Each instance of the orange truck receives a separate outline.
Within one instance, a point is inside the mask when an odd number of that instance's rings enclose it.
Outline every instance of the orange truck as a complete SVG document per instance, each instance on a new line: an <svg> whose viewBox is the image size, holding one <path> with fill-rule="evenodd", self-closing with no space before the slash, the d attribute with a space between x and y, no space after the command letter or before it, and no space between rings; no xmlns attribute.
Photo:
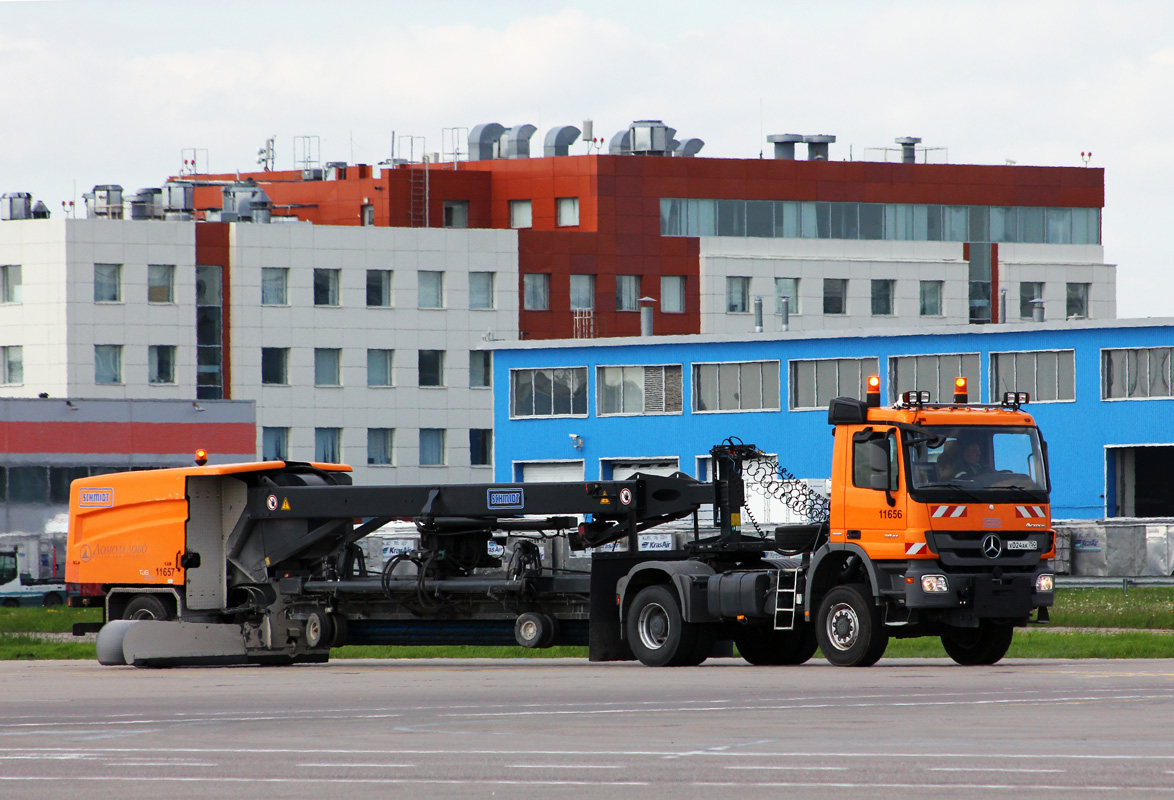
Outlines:
<svg viewBox="0 0 1174 800"><path fill-rule="evenodd" d="M427 486L352 486L346 466L284 462L220 465L96 476L72 484L66 581L90 587L106 611L97 646L101 663L147 666L323 661L341 644L587 644L592 661L636 659L650 666L693 666L732 647L754 664L802 664L819 651L836 666L867 666L881 658L891 637L939 636L948 654L961 665L993 664L1006 655L1015 627L1045 620L1052 601L1054 537L1051 527L1046 447L1020 393L1008 393L998 405L969 405L962 378L952 403L931 403L927 392L906 392L892 408L879 407L879 380L871 377L866 401L838 397L828 408L835 435L830 498L814 497L753 446L730 440L712 449L714 480L635 474L625 481ZM763 531L742 525L745 484L757 475L790 503L798 496L810 522ZM394 521L414 521L417 546L371 565L357 543ZM640 552L640 532L691 517L670 551ZM568 568L568 554L593 548L588 570ZM712 505L714 529L700 528L697 511Z"/></svg>

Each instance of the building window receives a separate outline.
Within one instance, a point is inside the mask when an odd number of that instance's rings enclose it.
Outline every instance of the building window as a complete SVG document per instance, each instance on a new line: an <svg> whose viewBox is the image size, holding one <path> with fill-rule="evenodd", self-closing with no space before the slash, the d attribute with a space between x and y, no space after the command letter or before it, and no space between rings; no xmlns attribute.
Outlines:
<svg viewBox="0 0 1174 800"><path fill-rule="evenodd" d="M444 307L444 271L418 271L418 308L427 309L440 308Z"/></svg>
<svg viewBox="0 0 1174 800"><path fill-rule="evenodd" d="M782 302L784 297L788 299L788 314L800 314L798 286L799 279L793 278L775 278L775 315L782 315Z"/></svg>
<svg viewBox="0 0 1174 800"><path fill-rule="evenodd" d="M174 265L163 265L153 264L148 266L148 284L147 301L151 303L170 304L175 302L174 295L174 279L175 269Z"/></svg>
<svg viewBox="0 0 1174 800"><path fill-rule="evenodd" d="M261 348L261 383L267 385L288 385L288 364L289 348Z"/></svg>
<svg viewBox="0 0 1174 800"><path fill-rule="evenodd" d="M919 296L919 315L924 316L942 316L942 303L943 281L920 281Z"/></svg>
<svg viewBox="0 0 1174 800"><path fill-rule="evenodd" d="M341 463L341 428L315 428L315 460L322 463Z"/></svg>
<svg viewBox="0 0 1174 800"><path fill-rule="evenodd" d="M1171 355L1174 348L1161 347L1153 348L1104 350L1102 354L1102 399L1139 398L1162 398L1174 396L1171 372Z"/></svg>
<svg viewBox="0 0 1174 800"><path fill-rule="evenodd" d="M366 306L371 307L389 307L392 303L392 270L367 270L366 287Z"/></svg>
<svg viewBox="0 0 1174 800"><path fill-rule="evenodd" d="M975 353L965 354L945 354L893 357L889 358L888 390L890 402L896 402L902 392L913 390L930 391L932 402L943 403L951 402L954 389L954 382L957 377L966 377L970 385L978 388L980 381L980 356Z"/></svg>
<svg viewBox="0 0 1174 800"><path fill-rule="evenodd" d="M94 264L94 302L121 302L121 265L115 264Z"/></svg>
<svg viewBox="0 0 1174 800"><path fill-rule="evenodd" d="M394 452L394 429L388 428L368 428L367 433L367 464L372 465L392 465Z"/></svg>
<svg viewBox="0 0 1174 800"><path fill-rule="evenodd" d="M443 224L445 228L468 228L468 213L469 205L468 201L444 201L443 206Z"/></svg>
<svg viewBox="0 0 1174 800"><path fill-rule="evenodd" d="M741 276L726 276L726 313L749 313L749 300L750 278Z"/></svg>
<svg viewBox="0 0 1174 800"><path fill-rule="evenodd" d="M595 276L590 274L571 274L570 279L570 306L572 310L594 310L595 282Z"/></svg>
<svg viewBox="0 0 1174 800"><path fill-rule="evenodd" d="M686 276L661 276L661 313L685 313L686 305L685 291L686 285Z"/></svg>
<svg viewBox="0 0 1174 800"><path fill-rule="evenodd" d="M223 316L222 267L213 265L196 265L196 305L197 327L196 332L197 354L196 393L197 399L220 399L224 397L223 376Z"/></svg>
<svg viewBox="0 0 1174 800"><path fill-rule="evenodd" d="M361 226L374 226L374 204L361 204Z"/></svg>
<svg viewBox="0 0 1174 800"><path fill-rule="evenodd" d="M894 287L895 281L890 279L872 279L871 284L871 312L873 316L890 316L894 314Z"/></svg>
<svg viewBox="0 0 1174 800"><path fill-rule="evenodd" d="M341 382L341 350L333 348L314 348L314 382L316 386L339 386Z"/></svg>
<svg viewBox="0 0 1174 800"><path fill-rule="evenodd" d="M511 200L509 203L510 219L510 226L514 229L527 229L532 227L532 206L530 200Z"/></svg>
<svg viewBox="0 0 1174 800"><path fill-rule="evenodd" d="M1074 350L1008 353L990 353L990 370L991 402L1000 403L1005 392L1029 392L1031 402L1070 401L1075 399Z"/></svg>
<svg viewBox="0 0 1174 800"><path fill-rule="evenodd" d="M838 396L865 399L866 388L865 384L869 375L879 375L879 360L875 358L857 359L833 359L794 361L790 362L790 410L826 408L830 401Z"/></svg>
<svg viewBox="0 0 1174 800"><path fill-rule="evenodd" d="M779 410L779 361L764 361L760 362L740 362L713 364L694 364L692 371L693 393L692 407L694 411Z"/></svg>
<svg viewBox="0 0 1174 800"><path fill-rule="evenodd" d="M419 350L418 355L418 385L422 387L438 387L444 385L444 362L445 350Z"/></svg>
<svg viewBox="0 0 1174 800"><path fill-rule="evenodd" d="M523 274L523 309L529 311L544 311L549 309L550 275L538 273Z"/></svg>
<svg viewBox="0 0 1174 800"><path fill-rule="evenodd" d="M314 268L313 278L314 306L338 306L340 302L339 296L340 284L340 270L333 269Z"/></svg>
<svg viewBox="0 0 1174 800"><path fill-rule="evenodd" d="M652 366L621 366L601 367L597 368L597 411L598 415L680 413L682 409L682 367L678 365Z"/></svg>
<svg viewBox="0 0 1174 800"><path fill-rule="evenodd" d="M95 359L95 384L122 384L122 345L94 345Z"/></svg>
<svg viewBox="0 0 1174 800"><path fill-rule="evenodd" d="M262 459L266 461L284 461L288 459L289 427L263 427L262 434Z"/></svg>
<svg viewBox="0 0 1174 800"><path fill-rule="evenodd" d="M573 368L543 369L525 369L511 370L511 415L515 417L536 416L562 416L587 415L587 367Z"/></svg>
<svg viewBox="0 0 1174 800"><path fill-rule="evenodd" d="M2 265L0 269L0 303L22 303L22 267L18 265Z"/></svg>
<svg viewBox="0 0 1174 800"><path fill-rule="evenodd" d="M469 272L469 308L474 309L494 309L494 294L495 272Z"/></svg>
<svg viewBox="0 0 1174 800"><path fill-rule="evenodd" d="M421 428L419 432L419 460L421 466L445 465L445 429Z"/></svg>
<svg viewBox="0 0 1174 800"><path fill-rule="evenodd" d="M492 429L469 429L470 465L475 466L487 466L492 464L492 443L493 433Z"/></svg>
<svg viewBox="0 0 1174 800"><path fill-rule="evenodd" d="M560 227L579 226L579 200L576 196L572 198L557 198L556 203L556 225Z"/></svg>
<svg viewBox="0 0 1174 800"><path fill-rule="evenodd" d="M616 275L616 311L637 311L639 307L640 285L640 275Z"/></svg>
<svg viewBox="0 0 1174 800"><path fill-rule="evenodd" d="M176 383L175 374L176 346L172 345L157 345L148 347L148 379L150 384L172 384Z"/></svg>
<svg viewBox="0 0 1174 800"><path fill-rule="evenodd" d="M846 313L847 279L834 279L824 278L823 283L823 313L829 315L838 315Z"/></svg>
<svg viewBox="0 0 1174 800"><path fill-rule="evenodd" d="M1071 319L1089 319L1088 301L1089 297L1089 283L1068 283L1066 287L1066 318Z"/></svg>
<svg viewBox="0 0 1174 800"><path fill-rule="evenodd" d="M0 382L9 385L23 384L23 346L5 346L0 348Z"/></svg>
<svg viewBox="0 0 1174 800"><path fill-rule="evenodd" d="M1034 309L1037 305L1036 301L1042 301L1044 284L1041 282L1020 282L1020 306L1019 315L1021 319L1032 319Z"/></svg>
<svg viewBox="0 0 1174 800"><path fill-rule="evenodd" d="M367 349L367 386L372 387L390 386L394 385L393 380L394 350L388 349Z"/></svg>
<svg viewBox="0 0 1174 800"><path fill-rule="evenodd" d="M261 301L262 305L288 305L288 268L262 268L261 283L262 294Z"/></svg>
<svg viewBox="0 0 1174 800"><path fill-rule="evenodd" d="M486 388L491 387L492 375L492 351L469 351L469 384L471 388Z"/></svg>

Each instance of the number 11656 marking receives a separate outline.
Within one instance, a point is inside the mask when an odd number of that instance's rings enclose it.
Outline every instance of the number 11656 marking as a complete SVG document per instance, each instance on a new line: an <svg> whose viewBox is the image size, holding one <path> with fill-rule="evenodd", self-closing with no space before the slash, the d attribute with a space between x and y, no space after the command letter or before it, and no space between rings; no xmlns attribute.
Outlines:
<svg viewBox="0 0 1174 800"><path fill-rule="evenodd" d="M878 512L881 519L900 519L904 516L902 510L898 509L880 509Z"/></svg>

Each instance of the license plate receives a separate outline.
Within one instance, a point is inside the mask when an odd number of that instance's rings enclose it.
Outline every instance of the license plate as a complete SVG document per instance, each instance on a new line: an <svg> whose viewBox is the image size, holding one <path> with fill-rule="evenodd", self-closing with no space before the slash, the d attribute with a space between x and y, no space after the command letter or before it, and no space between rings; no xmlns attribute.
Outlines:
<svg viewBox="0 0 1174 800"><path fill-rule="evenodd" d="M1009 550L1031 550L1033 551L1038 549L1038 543L1033 540L1010 540L1005 543L1006 549Z"/></svg>

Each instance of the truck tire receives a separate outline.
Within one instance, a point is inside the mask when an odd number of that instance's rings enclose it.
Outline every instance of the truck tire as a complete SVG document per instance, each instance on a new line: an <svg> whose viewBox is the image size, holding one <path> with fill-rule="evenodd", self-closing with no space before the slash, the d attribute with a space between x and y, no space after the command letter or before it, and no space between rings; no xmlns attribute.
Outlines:
<svg viewBox="0 0 1174 800"><path fill-rule="evenodd" d="M735 644L741 657L753 665L796 665L804 663L812 657L818 648L814 629L810 625L800 624L793 630L773 630L765 626L756 626L748 629L735 638Z"/></svg>
<svg viewBox="0 0 1174 800"><path fill-rule="evenodd" d="M514 626L515 639L520 646L534 649L547 648L553 645L558 635L558 624L555 618L547 614L535 612L526 612L518 616Z"/></svg>
<svg viewBox="0 0 1174 800"><path fill-rule="evenodd" d="M18 599L13 598L7 598L2 602L3 607L19 607L20 604Z"/></svg>
<svg viewBox="0 0 1174 800"><path fill-rule="evenodd" d="M698 626L687 624L683 619L677 597L671 589L660 584L644 588L636 595L629 609L626 621L626 633L629 645L637 659L646 666L684 666L698 663Z"/></svg>
<svg viewBox="0 0 1174 800"><path fill-rule="evenodd" d="M888 634L882 623L879 609L871 600L869 588L861 583L835 587L826 594L820 604L817 618L816 635L819 646L825 658L835 666L871 666L881 658L888 644Z"/></svg>
<svg viewBox="0 0 1174 800"><path fill-rule="evenodd" d="M45 595L43 599L43 605L46 607L53 607L62 605L63 601L61 596L55 592L50 592Z"/></svg>
<svg viewBox="0 0 1174 800"><path fill-rule="evenodd" d="M329 647L333 639L333 628L330 616L326 612L314 611L307 616L304 626L306 646L312 649L317 649L323 647Z"/></svg>
<svg viewBox="0 0 1174 800"><path fill-rule="evenodd" d="M163 600L154 594L140 594L132 598L123 612L122 619L129 620L169 620L172 616Z"/></svg>
<svg viewBox="0 0 1174 800"><path fill-rule="evenodd" d="M991 665L996 663L1004 657L1012 641L1014 629L1011 624L999 623L983 620L977 629L958 629L942 636L941 641L947 653L956 663L966 666Z"/></svg>

